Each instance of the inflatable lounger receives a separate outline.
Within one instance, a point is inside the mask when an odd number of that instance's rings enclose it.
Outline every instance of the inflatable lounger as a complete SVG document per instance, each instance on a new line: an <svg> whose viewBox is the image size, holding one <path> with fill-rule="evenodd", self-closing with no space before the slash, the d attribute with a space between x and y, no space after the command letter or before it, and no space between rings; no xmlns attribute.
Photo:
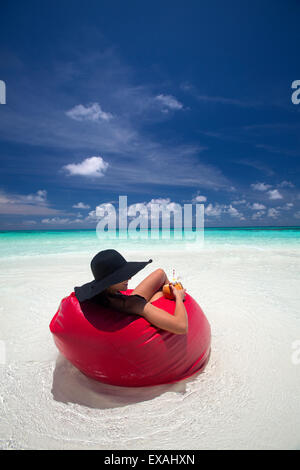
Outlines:
<svg viewBox="0 0 300 470"><path fill-rule="evenodd" d="M147 386L170 383L185 379L198 372L204 370L209 358L211 342L211 333L210 326L201 308L191 296L186 293L185 305L188 316L188 333L184 335L178 335L156 328L141 316L135 315L129 315L97 305L90 300L80 303L73 292L61 301L59 308L49 325L59 351L76 367L82 372L93 379L113 385L131 387ZM173 314L175 309L175 302L162 297L153 302L153 305ZM129 295L132 290L128 290L121 293Z"/></svg>

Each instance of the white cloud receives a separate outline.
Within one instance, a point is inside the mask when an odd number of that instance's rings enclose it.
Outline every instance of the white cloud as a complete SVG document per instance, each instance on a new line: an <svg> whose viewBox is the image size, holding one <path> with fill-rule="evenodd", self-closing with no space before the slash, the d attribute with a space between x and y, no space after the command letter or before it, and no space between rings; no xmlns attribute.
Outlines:
<svg viewBox="0 0 300 470"><path fill-rule="evenodd" d="M262 205L264 204L257 203L253 203L252 206L249 207L253 210L262 210L266 209L266 206Z"/></svg>
<svg viewBox="0 0 300 470"><path fill-rule="evenodd" d="M292 188L296 186L292 183L288 181L283 181L277 186L280 187L288 187Z"/></svg>
<svg viewBox="0 0 300 470"><path fill-rule="evenodd" d="M173 212L175 217L183 214L183 209L180 204L174 202L169 198L154 198L147 202L139 202L131 204L127 208L127 213L128 217L136 217L138 212L140 218L159 218L162 210ZM115 209L116 215L118 212L118 207L116 207L110 203L103 203L98 205L95 210L89 212L89 213L85 220L90 221L95 221L100 218L104 217L108 213L112 213Z"/></svg>
<svg viewBox="0 0 300 470"><path fill-rule="evenodd" d="M112 202L107 202L100 204L93 210L89 212L85 219L85 220L90 221L97 221L100 217L104 217L107 211L107 213L111 213L116 210Z"/></svg>
<svg viewBox="0 0 300 470"><path fill-rule="evenodd" d="M277 218L279 216L279 212L278 210L274 208L270 208L268 211L267 216L273 218Z"/></svg>
<svg viewBox="0 0 300 470"><path fill-rule="evenodd" d="M65 224L70 222L70 220L69 218L65 218L56 217L52 218L46 218L41 220L41 223L46 224Z"/></svg>
<svg viewBox="0 0 300 470"><path fill-rule="evenodd" d="M75 219L69 222L72 223L81 223L85 222L84 219L80 218L76 218L78 219Z"/></svg>
<svg viewBox="0 0 300 470"><path fill-rule="evenodd" d="M128 211L127 213L129 217L136 217L139 212L139 217L140 219L149 220L150 212L151 208L148 208L148 204L146 203L134 203L136 204L132 204L128 207ZM150 209L149 211L147 210Z"/></svg>
<svg viewBox="0 0 300 470"><path fill-rule="evenodd" d="M220 217L224 210L224 208L227 206L217 204L213 205L211 202L206 208L205 206L205 215L209 216L210 217Z"/></svg>
<svg viewBox="0 0 300 470"><path fill-rule="evenodd" d="M283 197L277 189L272 190L268 191L269 197L272 200L283 199Z"/></svg>
<svg viewBox="0 0 300 470"><path fill-rule="evenodd" d="M128 216L135 217L137 212L140 212L141 216L145 216L146 217L150 216L153 218L159 218L161 209L172 212L176 215L181 215L183 210L179 204L170 200L170 198L152 198L149 202L145 202L132 204L128 207Z"/></svg>
<svg viewBox="0 0 300 470"><path fill-rule="evenodd" d="M77 163L67 164L62 168L69 172L70 175L78 175L88 177L102 177L107 169L109 165L101 156L94 156L87 158L80 163L76 164Z"/></svg>
<svg viewBox="0 0 300 470"><path fill-rule="evenodd" d="M35 193L26 195L20 194L10 194L2 192L0 194L0 214L15 215L54 215L62 212L48 207L47 194L47 190L39 190Z"/></svg>
<svg viewBox="0 0 300 470"><path fill-rule="evenodd" d="M0 204L15 204L17 203L24 204L45 205L47 202L47 191L45 190L38 190L35 194L23 195L18 195L14 194L10 195L0 194Z"/></svg>
<svg viewBox="0 0 300 470"><path fill-rule="evenodd" d="M225 215L226 217L226 213L232 217L238 218L241 220L245 220L244 215L234 207L233 208L232 204L227 205L223 204L219 204L217 203L214 205L210 203L206 208L205 206L205 215L209 217L220 217L221 215Z"/></svg>
<svg viewBox="0 0 300 470"><path fill-rule="evenodd" d="M72 208L81 209L89 209L90 207L89 205L82 203L84 202L79 202L71 207L74 207Z"/></svg>
<svg viewBox="0 0 300 470"><path fill-rule="evenodd" d="M256 184L251 184L251 188L258 191L266 191L272 187L271 185L263 183L254 183Z"/></svg>
<svg viewBox="0 0 300 470"><path fill-rule="evenodd" d="M247 201L244 199L240 200L238 200L232 201L232 204L237 205L246 204Z"/></svg>
<svg viewBox="0 0 300 470"><path fill-rule="evenodd" d="M154 198L146 204L149 208L151 205L152 204L167 205L171 203L171 202L170 198Z"/></svg>
<svg viewBox="0 0 300 470"><path fill-rule="evenodd" d="M74 107L70 110L66 112L66 115L72 119L79 121L108 121L112 119L113 117L111 113L105 112L101 109L100 103L93 103L88 106L83 106L85 105L80 104Z"/></svg>
<svg viewBox="0 0 300 470"><path fill-rule="evenodd" d="M103 217L105 216L106 212L110 213L115 211L113 204L108 202L109 203L103 203L96 207L95 211L91 211L89 214L88 218L92 218Z"/></svg>
<svg viewBox="0 0 300 470"><path fill-rule="evenodd" d="M5 195L4 194L0 194L0 205L4 205L5 204L10 203L10 199Z"/></svg>
<svg viewBox="0 0 300 470"><path fill-rule="evenodd" d="M87 215L86 220L91 221L96 221L97 219L96 212L97 208L94 210L89 212L88 217Z"/></svg>
<svg viewBox="0 0 300 470"><path fill-rule="evenodd" d="M207 201L207 197L203 195L197 195L194 199L193 197L193 202L195 202L198 203L196 202L202 203Z"/></svg>
<svg viewBox="0 0 300 470"><path fill-rule="evenodd" d="M56 225L70 225L75 223L81 223L85 222L85 219L78 218L74 219L66 218L55 217L51 218L45 218L41 220L42 225L43 224Z"/></svg>
<svg viewBox="0 0 300 470"><path fill-rule="evenodd" d="M286 203L285 205L281 206L277 206L277 210L278 209L282 210L287 211L291 210L294 206L294 204L292 203Z"/></svg>
<svg viewBox="0 0 300 470"><path fill-rule="evenodd" d="M242 220L244 220L244 218L243 214L239 212L236 208L231 205L229 205L229 207L227 209L228 214L233 217L236 217Z"/></svg>
<svg viewBox="0 0 300 470"><path fill-rule="evenodd" d="M259 211L255 213L252 215L252 219L255 219L253 220L261 218L265 213L265 211L263 210L261 211Z"/></svg>
<svg viewBox="0 0 300 470"><path fill-rule="evenodd" d="M163 106L164 107L163 109L179 110L183 108L183 104L179 102L176 98L171 95L166 95L160 94L155 97L155 100L159 101Z"/></svg>
<svg viewBox="0 0 300 470"><path fill-rule="evenodd" d="M47 203L47 191L45 190L38 190L36 194L31 194L23 196L18 196L19 201L22 202L26 203L39 204L43 205Z"/></svg>

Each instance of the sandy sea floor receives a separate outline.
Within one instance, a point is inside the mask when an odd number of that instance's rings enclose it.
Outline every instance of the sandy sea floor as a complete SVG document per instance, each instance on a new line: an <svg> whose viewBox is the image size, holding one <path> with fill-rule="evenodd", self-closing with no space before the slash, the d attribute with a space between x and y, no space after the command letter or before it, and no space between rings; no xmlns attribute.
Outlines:
<svg viewBox="0 0 300 470"><path fill-rule="evenodd" d="M188 291L201 305L212 327L212 354L205 372L177 384L143 388L121 388L95 382L81 374L58 353L49 330L49 324L58 307L60 300L72 291L73 287L91 279L89 268L90 257L85 254L36 256L1 260L0 283L0 336L2 352L0 367L0 449L250 449L300 449L300 366L292 362L293 342L300 339L300 251L296 249L257 249L253 247L233 249L220 246L197 252L149 253L154 262L133 278L129 285L131 289L147 274L158 267L163 267L170 275L174 266ZM143 256L132 252L125 257L129 260L148 259L148 252Z"/></svg>

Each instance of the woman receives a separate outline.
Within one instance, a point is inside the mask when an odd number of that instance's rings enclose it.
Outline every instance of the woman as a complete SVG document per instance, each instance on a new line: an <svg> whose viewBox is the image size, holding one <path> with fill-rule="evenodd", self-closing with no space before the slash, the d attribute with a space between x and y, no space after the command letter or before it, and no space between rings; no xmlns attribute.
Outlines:
<svg viewBox="0 0 300 470"><path fill-rule="evenodd" d="M169 283L166 273L161 269L157 269L146 277L129 295L121 294L128 288L128 280L152 261L144 262L127 262L120 253L115 250L110 249L99 252L93 259L91 263L91 267L95 280L80 287L75 287L75 295L80 302L87 300L91 300L107 307L129 314L135 314L143 316L150 323L158 328L168 331L175 334L186 334L188 331L188 322L187 313L184 305L185 293L185 289L178 290L171 286L176 302L175 310L173 315L153 305L152 302L163 296L162 289L163 285Z"/></svg>

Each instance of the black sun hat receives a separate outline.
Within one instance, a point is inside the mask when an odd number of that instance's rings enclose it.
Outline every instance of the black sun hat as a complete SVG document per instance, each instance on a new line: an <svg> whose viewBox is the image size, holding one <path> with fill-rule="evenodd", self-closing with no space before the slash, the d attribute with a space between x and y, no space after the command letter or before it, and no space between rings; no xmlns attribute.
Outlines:
<svg viewBox="0 0 300 470"><path fill-rule="evenodd" d="M79 287L74 287L75 295L80 302L90 299L99 294L108 287L131 278L148 264L152 262L152 259L145 262L129 262L117 251L113 249L108 249L99 252L91 261L91 269L94 276L94 280Z"/></svg>

